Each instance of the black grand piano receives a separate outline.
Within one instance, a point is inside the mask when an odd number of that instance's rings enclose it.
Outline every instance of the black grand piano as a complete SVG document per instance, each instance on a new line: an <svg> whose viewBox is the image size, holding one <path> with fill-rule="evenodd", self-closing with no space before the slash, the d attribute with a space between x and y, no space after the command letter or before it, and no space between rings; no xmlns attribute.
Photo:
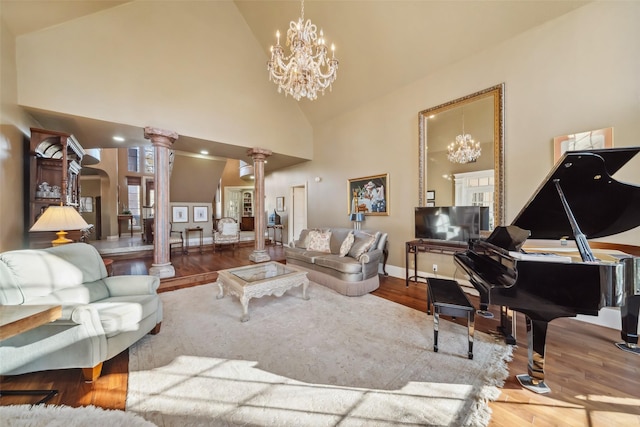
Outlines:
<svg viewBox="0 0 640 427"><path fill-rule="evenodd" d="M579 314L596 315L602 307L621 307L622 330L621 335L624 342L615 344L621 349L638 353L638 316L640 309L640 257L619 253L612 255L593 253L587 239L611 236L640 226L640 187L620 182L611 177L640 151L640 146L597 150L566 152L510 226L496 228L487 239L471 242L468 250L455 253L454 260L469 276L470 281L480 294L480 313L490 304L501 305L500 330L506 337L508 343L515 344L513 310L525 314L528 337L528 374L517 375L522 386L539 393L549 392L549 388L544 383L544 363L547 323L559 317L573 317ZM574 257L569 252L539 253L526 252L521 249L528 238L536 239L575 240Z"/></svg>

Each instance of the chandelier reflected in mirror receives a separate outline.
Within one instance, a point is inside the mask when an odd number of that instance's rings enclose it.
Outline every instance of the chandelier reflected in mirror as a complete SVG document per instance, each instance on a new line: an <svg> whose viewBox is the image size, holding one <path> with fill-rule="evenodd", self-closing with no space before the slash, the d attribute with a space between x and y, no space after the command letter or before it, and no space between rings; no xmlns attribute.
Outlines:
<svg viewBox="0 0 640 427"><path fill-rule="evenodd" d="M276 32L277 44L271 47L271 58L268 62L269 79L277 84L279 94L283 91L297 100L305 97L311 100L316 100L318 91L324 95L325 88L330 88L337 75L338 61L335 57L335 45L331 46L332 53L330 59L322 29L318 38L316 25L312 24L310 20L304 21L304 0L301 1L301 16L297 22L291 20L287 35L286 45L290 47L290 54L285 56L284 49L280 44L280 31Z"/></svg>
<svg viewBox="0 0 640 427"><path fill-rule="evenodd" d="M470 134L464 132L464 110L462 113L462 133L456 136L456 140L448 145L448 151L447 156L448 160L454 163L467 164L465 163L475 162L481 154L481 150L480 143L474 140Z"/></svg>

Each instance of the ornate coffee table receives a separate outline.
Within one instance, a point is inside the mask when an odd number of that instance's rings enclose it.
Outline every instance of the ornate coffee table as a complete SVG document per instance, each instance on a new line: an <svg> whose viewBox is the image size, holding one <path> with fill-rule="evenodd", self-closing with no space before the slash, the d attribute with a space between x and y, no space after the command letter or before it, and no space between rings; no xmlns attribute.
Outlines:
<svg viewBox="0 0 640 427"><path fill-rule="evenodd" d="M225 290L229 294L239 297L243 310L242 322L249 321L248 305L251 298L259 298L266 295L282 296L288 290L297 286L303 285L303 299L308 300L307 290L309 282L307 272L299 269L276 262L269 262L260 264L218 271L217 282L219 289L218 299L223 298Z"/></svg>

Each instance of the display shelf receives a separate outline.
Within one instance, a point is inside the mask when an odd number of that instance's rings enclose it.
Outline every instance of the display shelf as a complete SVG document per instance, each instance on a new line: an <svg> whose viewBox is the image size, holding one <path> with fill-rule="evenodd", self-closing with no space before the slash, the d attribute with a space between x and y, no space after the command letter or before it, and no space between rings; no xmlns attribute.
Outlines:
<svg viewBox="0 0 640 427"><path fill-rule="evenodd" d="M29 247L36 248L47 246L56 237L54 232L42 232L28 233L30 229L47 207L54 205L63 205L79 207L80 195L80 184L79 177L82 159L85 154L84 150L73 135L62 132L31 128L31 136L25 151L24 212L25 241ZM72 234L80 236L80 232Z"/></svg>

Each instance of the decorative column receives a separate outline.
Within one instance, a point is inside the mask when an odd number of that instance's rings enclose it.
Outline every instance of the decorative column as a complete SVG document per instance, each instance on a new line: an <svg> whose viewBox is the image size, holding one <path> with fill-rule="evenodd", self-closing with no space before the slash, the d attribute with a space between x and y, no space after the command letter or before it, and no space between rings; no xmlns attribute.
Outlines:
<svg viewBox="0 0 640 427"><path fill-rule="evenodd" d="M265 249L265 239L266 221L264 201L265 200L264 177L264 167L265 159L272 154L272 151L260 148L252 148L247 151L248 155L252 157L254 162L255 192L255 208L254 219L255 241L255 250L250 254L249 259L254 262L265 262L271 260Z"/></svg>
<svg viewBox="0 0 640 427"><path fill-rule="evenodd" d="M163 278L175 276L175 270L170 261L169 231L170 205L170 175L169 162L171 145L178 139L178 133L150 127L144 127L144 137L151 140L154 150L154 185L155 189L154 218L154 259L148 274Z"/></svg>

